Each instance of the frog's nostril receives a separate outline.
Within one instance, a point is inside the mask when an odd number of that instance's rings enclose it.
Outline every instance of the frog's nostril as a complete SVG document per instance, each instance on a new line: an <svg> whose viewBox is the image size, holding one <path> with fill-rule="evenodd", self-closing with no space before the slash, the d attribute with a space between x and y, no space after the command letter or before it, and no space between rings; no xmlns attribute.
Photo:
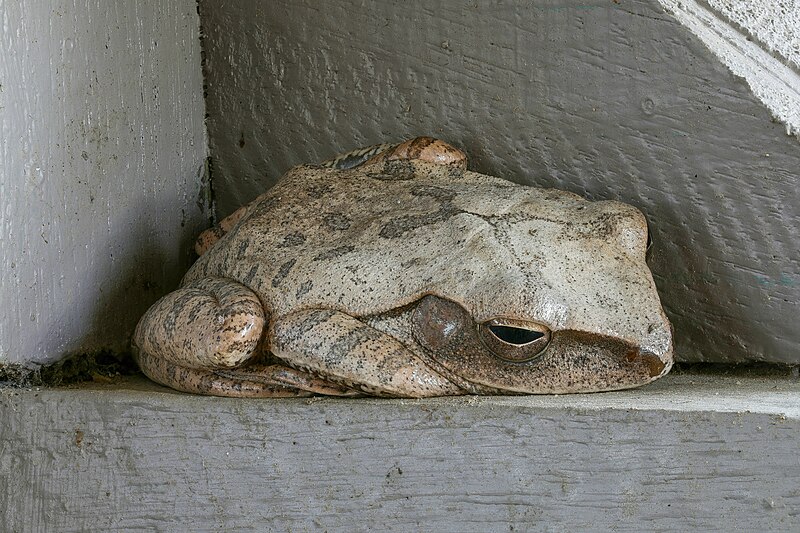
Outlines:
<svg viewBox="0 0 800 533"><path fill-rule="evenodd" d="M507 343L520 346L532 342L545 336L543 332L508 326L498 325L490 325L489 330L500 340Z"/></svg>

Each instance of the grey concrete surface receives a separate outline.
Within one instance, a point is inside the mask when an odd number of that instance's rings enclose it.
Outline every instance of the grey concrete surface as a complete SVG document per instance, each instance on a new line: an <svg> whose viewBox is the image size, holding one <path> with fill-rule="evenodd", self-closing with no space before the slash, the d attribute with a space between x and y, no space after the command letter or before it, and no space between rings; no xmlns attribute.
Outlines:
<svg viewBox="0 0 800 533"><path fill-rule="evenodd" d="M190 263L193 239L209 222L208 202L203 196L207 145L205 136L198 18L195 1L111 0L42 1L31 0L0 0L0 211L0 363L16 363L22 367L54 361L69 353L126 349L133 326L150 303L175 286Z"/></svg>
<svg viewBox="0 0 800 533"><path fill-rule="evenodd" d="M675 327L678 360L800 362L800 330L793 321L800 298L800 201L798 183L800 144L755 96L745 81L732 73L704 43L654 0L591 3L575 0L564 2L392 2L362 4L348 0L333 0L322 5L309 1L242 2L200 1L205 40L208 122L219 214L223 217L270 185L293 164L318 161L353 147L425 134L437 135L467 150L475 170L526 183L569 190L594 199L620 199L643 209L651 224L655 243L651 263L665 307Z"/></svg>
<svg viewBox="0 0 800 533"><path fill-rule="evenodd" d="M800 531L800 379L788 376L672 374L657 383L634 391L574 396L454 398L427 400L235 400L177 394L138 379L74 389L0 389L0 530L11 532L49 531Z"/></svg>

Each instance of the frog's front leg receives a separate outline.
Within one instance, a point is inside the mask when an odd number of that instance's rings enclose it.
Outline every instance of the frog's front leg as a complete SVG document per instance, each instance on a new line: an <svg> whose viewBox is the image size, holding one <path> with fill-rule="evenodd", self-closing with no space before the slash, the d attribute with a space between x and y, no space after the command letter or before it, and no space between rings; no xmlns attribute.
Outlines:
<svg viewBox="0 0 800 533"><path fill-rule="evenodd" d="M466 392L429 367L400 342L394 338L345 313L333 310L312 309L292 313L274 322L270 336L272 340L271 352L295 368L317 375L322 375L328 381L372 395L415 398L466 394Z"/></svg>
<svg viewBox="0 0 800 533"><path fill-rule="evenodd" d="M266 319L264 309L256 294L243 285L226 278L211 277L195 281L169 294L154 304L140 320L133 337L133 354L143 372L154 381L185 392L240 397L271 397L308 396L315 393L337 395L352 395L353 391L336 386L302 372L279 365L251 362L261 351L260 345Z"/></svg>

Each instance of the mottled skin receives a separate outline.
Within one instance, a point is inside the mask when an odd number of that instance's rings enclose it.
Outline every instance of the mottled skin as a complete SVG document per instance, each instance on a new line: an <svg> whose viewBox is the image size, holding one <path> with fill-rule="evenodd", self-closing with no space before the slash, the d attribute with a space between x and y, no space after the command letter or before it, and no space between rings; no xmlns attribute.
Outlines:
<svg viewBox="0 0 800 533"><path fill-rule="evenodd" d="M589 202L568 192L533 188L467 171L463 153L439 140L419 138L397 145L378 145L347 154L319 165L295 167L270 190L199 237L196 249L201 256L186 275L181 288L155 303L141 319L132 342L141 369L155 381L188 392L244 397L363 394L405 397L481 394L571 393L623 389L647 383L667 373L672 364L672 334L645 261L647 230L643 215L633 207L617 202Z"/></svg>

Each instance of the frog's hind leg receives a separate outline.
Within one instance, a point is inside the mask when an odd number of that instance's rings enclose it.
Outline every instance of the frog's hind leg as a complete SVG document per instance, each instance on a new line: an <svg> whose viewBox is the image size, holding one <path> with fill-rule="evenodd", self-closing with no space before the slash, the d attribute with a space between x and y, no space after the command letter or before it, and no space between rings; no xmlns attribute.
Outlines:
<svg viewBox="0 0 800 533"><path fill-rule="evenodd" d="M360 148L344 153L338 155L333 158L324 161L319 164L320 166L339 170L345 170L357 167L379 154L395 148L400 145L383 143Z"/></svg>
<svg viewBox="0 0 800 533"><path fill-rule="evenodd" d="M181 366L139 350L136 357L139 365L150 379L180 391L198 394L245 398L264 398L307 397L315 395L344 396L361 396L359 392L330 383L314 377L307 373L276 364L248 364L242 368L224 369L200 369Z"/></svg>
<svg viewBox="0 0 800 533"><path fill-rule="evenodd" d="M147 311L138 324L133 337L133 353L142 371L154 381L179 390L196 393L244 397L301 396L316 392L331 394L347 394L339 387L326 387L326 383L301 373L293 372L277 365L253 364L261 352L261 340L266 320L263 307L256 294L243 285L227 278L211 277L195 281L169 294L157 302Z"/></svg>

